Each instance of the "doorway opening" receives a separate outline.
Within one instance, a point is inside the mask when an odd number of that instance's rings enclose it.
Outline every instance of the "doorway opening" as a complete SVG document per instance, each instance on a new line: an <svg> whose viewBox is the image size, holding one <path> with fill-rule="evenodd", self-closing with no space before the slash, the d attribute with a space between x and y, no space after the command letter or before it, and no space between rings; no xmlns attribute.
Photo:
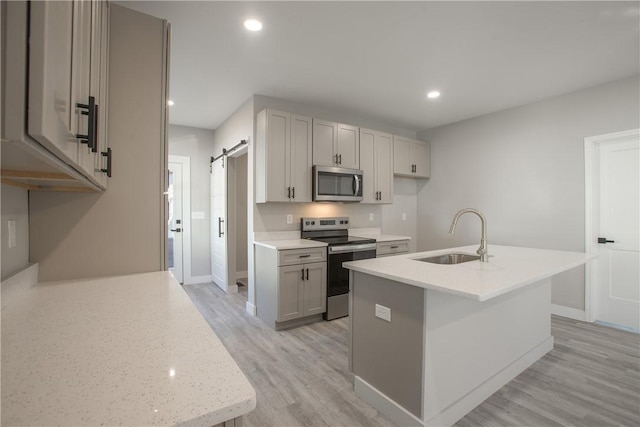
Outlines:
<svg viewBox="0 0 640 427"><path fill-rule="evenodd" d="M167 236L168 268L180 284L184 283L184 277L190 277L190 262L185 263L185 260L190 260L190 223L189 219L190 193L190 158L185 156L178 156L170 155L168 161L168 205Z"/></svg>

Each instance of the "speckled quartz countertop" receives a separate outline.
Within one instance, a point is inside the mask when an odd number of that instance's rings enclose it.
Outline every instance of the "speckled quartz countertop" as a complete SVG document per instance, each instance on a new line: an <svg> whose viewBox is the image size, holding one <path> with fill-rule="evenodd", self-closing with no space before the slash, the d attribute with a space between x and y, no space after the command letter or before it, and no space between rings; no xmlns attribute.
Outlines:
<svg viewBox="0 0 640 427"><path fill-rule="evenodd" d="M489 244L489 263L474 261L453 265L441 265L417 261L417 259L453 252L467 253L474 255L478 245L468 246L382 258L345 262L343 266L352 270L424 288L466 297L479 301L488 300L586 263L596 256L584 253L493 245Z"/></svg>
<svg viewBox="0 0 640 427"><path fill-rule="evenodd" d="M2 425L73 425L77 426L114 425L152 425L211 426L253 411L256 404L255 391L225 348L180 286L168 271L144 274L67 282L40 283L24 292L2 310Z"/></svg>
<svg viewBox="0 0 640 427"><path fill-rule="evenodd" d="M380 228L355 228L349 230L349 235L360 237L369 238L374 238L378 242L385 242L407 240L411 240L410 236L386 234L381 233Z"/></svg>

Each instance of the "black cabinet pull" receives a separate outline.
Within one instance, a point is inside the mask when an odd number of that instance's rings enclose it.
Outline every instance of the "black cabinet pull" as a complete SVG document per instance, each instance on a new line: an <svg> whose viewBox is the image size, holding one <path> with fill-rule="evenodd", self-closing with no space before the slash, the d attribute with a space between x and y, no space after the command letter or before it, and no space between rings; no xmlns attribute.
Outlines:
<svg viewBox="0 0 640 427"><path fill-rule="evenodd" d="M306 280L309 280L309 270L307 267L306 272Z"/></svg>
<svg viewBox="0 0 640 427"><path fill-rule="evenodd" d="M607 238L604 238L600 237L597 239L597 243L602 244L611 243L615 243L615 241L613 240L607 240Z"/></svg>
<svg viewBox="0 0 640 427"><path fill-rule="evenodd" d="M112 176L112 149L108 147L106 152L101 152L102 156L107 158L107 164L106 168L102 169L101 168L99 172L106 173L109 178Z"/></svg>
<svg viewBox="0 0 640 427"><path fill-rule="evenodd" d="M96 138L97 134L96 130L97 126L97 110L95 102L95 97L89 95L89 100L88 104L76 103L76 107L85 110L80 114L88 116L88 125L87 134L76 134L76 138L79 138L81 143L87 144L90 149L94 152L98 151L97 150Z"/></svg>
<svg viewBox="0 0 640 427"><path fill-rule="evenodd" d="M288 187L288 198L291 199L291 187Z"/></svg>
<svg viewBox="0 0 640 427"><path fill-rule="evenodd" d="M224 232L222 230L222 223L224 223L224 219L221 217L219 217L218 220L218 232L219 236L217 237L222 237L223 234L224 236Z"/></svg>
<svg viewBox="0 0 640 427"><path fill-rule="evenodd" d="M390 246L390 249L396 249L400 246L395 245L394 246Z"/></svg>
<svg viewBox="0 0 640 427"><path fill-rule="evenodd" d="M99 110L99 106L96 104L94 107L94 112L93 129L90 128L90 135L93 135L93 137L90 141L89 147L90 147L92 152L95 153L98 151L98 124Z"/></svg>
<svg viewBox="0 0 640 427"><path fill-rule="evenodd" d="M306 254L302 255L299 255L299 258L307 258L311 256L311 254Z"/></svg>
<svg viewBox="0 0 640 427"><path fill-rule="evenodd" d="M334 162L335 164L339 164L338 159L338 154L335 154L334 157Z"/></svg>
<svg viewBox="0 0 640 427"><path fill-rule="evenodd" d="M295 199L295 187L292 187L292 198Z"/></svg>
<svg viewBox="0 0 640 427"><path fill-rule="evenodd" d="M337 163L342 164L342 161L341 154L339 154L339 162Z"/></svg>
<svg viewBox="0 0 640 427"><path fill-rule="evenodd" d="M305 268L301 269L301 280L305 280L304 269Z"/></svg>

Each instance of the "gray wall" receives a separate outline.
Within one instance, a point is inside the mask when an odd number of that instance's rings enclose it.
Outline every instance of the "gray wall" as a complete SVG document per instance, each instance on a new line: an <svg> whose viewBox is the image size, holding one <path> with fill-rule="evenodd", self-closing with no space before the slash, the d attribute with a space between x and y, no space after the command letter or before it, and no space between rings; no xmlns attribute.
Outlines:
<svg viewBox="0 0 640 427"><path fill-rule="evenodd" d="M5 185L1 185L1 229L0 233L1 247L1 276L3 280L28 265L29 261L29 223L28 212L29 204L28 200L29 194L27 190L22 189ZM15 220L16 224L16 247L8 249L8 220Z"/></svg>
<svg viewBox="0 0 640 427"><path fill-rule="evenodd" d="M235 160L236 184L236 268L237 272L244 272L248 271L248 261L247 254L248 249L247 240L248 236L247 229L247 165L248 155L246 154L239 157Z"/></svg>
<svg viewBox="0 0 640 427"><path fill-rule="evenodd" d="M191 276L206 276L211 275L210 260L210 158L214 152L214 138L215 132L211 130L177 125L169 125L169 141L168 146L169 154L189 157L191 170L190 179L190 190L191 204L189 208L190 212L205 212L205 219L191 219Z"/></svg>
<svg viewBox="0 0 640 427"><path fill-rule="evenodd" d="M109 98L109 143L113 150L113 174L107 192L96 194L30 192L30 257L32 262L39 262L40 281L59 280L148 272L161 270L164 257L162 237L167 225L162 224L164 200L162 185L165 158L163 123L165 104L162 94L163 83L164 21L112 4L111 10Z"/></svg>
<svg viewBox="0 0 640 427"><path fill-rule="evenodd" d="M585 210L584 205L584 137L597 135L640 127L639 80L637 76L524 106L432 129L419 134L419 138L431 141L431 181L418 191L418 251L479 243L480 226L477 217L463 217L453 238L447 233L455 211L465 207L476 207L487 215L489 252L492 244L513 245L576 251L584 251ZM553 278L552 303L584 311L584 268L578 268Z"/></svg>

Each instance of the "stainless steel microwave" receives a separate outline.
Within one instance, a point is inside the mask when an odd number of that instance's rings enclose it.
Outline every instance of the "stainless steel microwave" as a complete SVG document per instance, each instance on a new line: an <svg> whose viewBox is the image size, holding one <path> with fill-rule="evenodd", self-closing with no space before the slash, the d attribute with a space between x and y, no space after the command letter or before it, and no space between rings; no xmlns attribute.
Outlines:
<svg viewBox="0 0 640 427"><path fill-rule="evenodd" d="M360 202L363 198L363 190L362 186L363 170L334 167L318 166L313 166L313 201L320 201L351 202Z"/></svg>

